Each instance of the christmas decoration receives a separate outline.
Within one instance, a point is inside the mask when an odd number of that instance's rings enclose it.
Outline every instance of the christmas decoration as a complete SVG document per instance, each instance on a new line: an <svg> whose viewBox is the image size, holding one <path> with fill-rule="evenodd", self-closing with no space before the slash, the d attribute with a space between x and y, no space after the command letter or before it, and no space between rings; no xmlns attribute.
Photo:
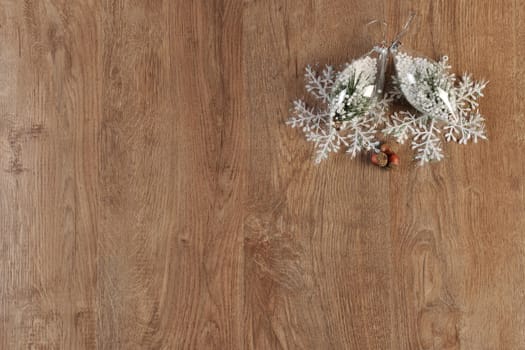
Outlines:
<svg viewBox="0 0 525 350"><path fill-rule="evenodd" d="M482 97L487 81L476 82L466 73L460 80L452 73L446 55L438 62L408 52L401 48L401 38L405 35L415 15L412 15L390 46L386 45L384 40L366 55L347 64L342 70L338 71L328 64L320 73L308 65L305 72L306 90L316 101L313 106L300 99L293 102L293 115L286 123L292 127L302 128L307 140L314 143L317 151L315 159L317 163L328 158L330 153L337 152L342 148L353 158L362 151L372 151L371 162L380 166L398 166L399 158L389 145L383 145L378 150L380 133L394 137L397 142L402 144L410 138L412 148L416 151L415 159L422 164L443 159L442 140L464 144L486 138L484 118L479 111L478 99ZM393 90L386 95L383 90L389 56L393 56L396 74L393 78ZM416 111L401 111L386 116L392 100L404 98ZM373 21L368 24L382 22Z"/></svg>
<svg viewBox="0 0 525 350"><path fill-rule="evenodd" d="M377 135L386 120L386 115L391 99L386 96L382 96L382 78L378 76L378 68L384 72L383 66L386 65L386 48L375 48L371 53L346 65L344 69L338 72L331 66L327 65L319 75L311 66L306 67L306 89L319 103L317 107L307 106L305 101L301 99L294 101L293 115L286 124L302 128L307 140L314 143L316 147L316 163L328 158L330 152L338 152L343 145L352 158L362 151L376 150L379 144Z"/></svg>
<svg viewBox="0 0 525 350"><path fill-rule="evenodd" d="M453 141L463 145L470 141L476 142L481 139L486 139L484 119L479 110L478 100L482 95L487 82L483 81L479 82L473 81L470 75L466 74L459 80L450 71L450 67L447 63L449 58L445 56L438 62L409 54L393 46L390 51L393 52L396 72L394 79L395 92L391 95L398 97L404 97L418 112L404 111L394 113L383 130L385 134L394 136L398 143L404 143L410 136L412 140L411 145L416 152L415 159L422 164L431 161L439 161L444 157L441 144L442 134L447 142Z"/></svg>

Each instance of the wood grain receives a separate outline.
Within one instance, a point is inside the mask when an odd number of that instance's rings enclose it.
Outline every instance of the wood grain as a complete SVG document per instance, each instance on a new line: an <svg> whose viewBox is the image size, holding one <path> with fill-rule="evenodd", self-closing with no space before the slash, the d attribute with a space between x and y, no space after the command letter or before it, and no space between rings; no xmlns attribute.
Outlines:
<svg viewBox="0 0 525 350"><path fill-rule="evenodd" d="M525 349L525 156L521 151L525 144L525 65L525 1L339 0L140 0L0 0L0 349ZM342 154L317 167L311 161L311 149L297 132L284 124L292 98L303 95L302 70L307 63L341 63L366 53L372 45L363 32L363 24L377 17L389 22L388 36L394 36L412 9L418 13L418 23L404 40L404 45L432 58L447 53L456 73L468 72L491 81L481 106L488 119L490 141L466 147L446 144L447 160L424 168L412 164L408 148L401 148L403 164L397 171L385 173L362 159L352 161Z"/></svg>

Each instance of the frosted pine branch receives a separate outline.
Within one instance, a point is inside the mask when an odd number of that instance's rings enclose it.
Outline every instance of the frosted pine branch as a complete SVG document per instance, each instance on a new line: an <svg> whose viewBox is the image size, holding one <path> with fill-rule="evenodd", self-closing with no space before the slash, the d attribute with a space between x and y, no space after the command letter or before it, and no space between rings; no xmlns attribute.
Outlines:
<svg viewBox="0 0 525 350"><path fill-rule="evenodd" d="M318 133L314 133L312 132L306 135L307 141L314 142L316 149L316 153L315 162L319 163L324 160L327 159L330 153L334 153L339 151L341 147L341 143L347 145L346 141L337 133L335 129L329 129L328 131L322 130Z"/></svg>
<svg viewBox="0 0 525 350"><path fill-rule="evenodd" d="M351 155L352 158L356 157L362 150L367 150L367 151L375 149L379 146L379 141L377 141L376 136L378 131L375 127L375 125L370 125L366 119L360 118L356 118L350 121L352 125L349 129L349 133L345 139L348 143L346 152Z"/></svg>
<svg viewBox="0 0 525 350"><path fill-rule="evenodd" d="M293 104L293 116L287 122L287 124L294 128L298 127L302 128L304 132L312 132L310 131L318 132L325 126L328 115L327 111L321 111L317 110L312 107L308 108L303 100L296 100Z"/></svg>
<svg viewBox="0 0 525 350"><path fill-rule="evenodd" d="M415 134L418 125L422 124L422 119L426 119L426 117L422 116L417 117L417 116L409 112L402 111L400 112L395 112L391 117L386 123L386 127L382 130L384 134L391 135L395 138L398 143L403 144L410 136Z"/></svg>
<svg viewBox="0 0 525 350"><path fill-rule="evenodd" d="M457 142L460 144L467 144L467 142L472 140L475 144L480 139L487 140L484 122L484 118L479 113L475 113L468 118L461 117L459 121L455 122L449 122L444 128L446 131L445 138L448 142L452 141Z"/></svg>
<svg viewBox="0 0 525 350"><path fill-rule="evenodd" d="M467 114L473 110L478 108L479 104L477 100L481 97L483 97L483 91L487 84L486 81L477 82L472 80L471 76L467 74L464 74L456 89L457 99L456 101L458 109L465 114Z"/></svg>
<svg viewBox="0 0 525 350"><path fill-rule="evenodd" d="M416 150L416 154L415 159L420 161L420 165L433 160L439 161L443 158L443 154L441 146L441 140L439 136L441 132L436 126L436 119L432 119L427 123L421 123L418 128L415 129L414 136L412 143L412 148Z"/></svg>
<svg viewBox="0 0 525 350"><path fill-rule="evenodd" d="M336 75L332 66L326 65L320 74L313 70L309 64L305 70L306 89L310 94L323 102L328 103L330 98L331 89L335 83Z"/></svg>

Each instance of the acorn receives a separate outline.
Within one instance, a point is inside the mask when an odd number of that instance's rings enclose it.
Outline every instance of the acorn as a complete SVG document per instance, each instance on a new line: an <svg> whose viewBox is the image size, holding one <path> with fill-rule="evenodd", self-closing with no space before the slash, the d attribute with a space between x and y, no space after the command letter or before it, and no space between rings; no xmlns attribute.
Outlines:
<svg viewBox="0 0 525 350"><path fill-rule="evenodd" d="M389 156L393 154L395 154L395 150L394 150L392 145L388 143L385 143L380 146L380 151L387 154Z"/></svg>
<svg viewBox="0 0 525 350"><path fill-rule="evenodd" d="M380 153L373 153L371 156L371 162L376 165L380 167L386 167L388 163L388 158L389 158L387 154L383 152L378 152Z"/></svg>
<svg viewBox="0 0 525 350"><path fill-rule="evenodd" d="M400 159L398 155L394 153L392 153L392 154L388 156L388 163L389 167L395 167L399 166L400 162Z"/></svg>

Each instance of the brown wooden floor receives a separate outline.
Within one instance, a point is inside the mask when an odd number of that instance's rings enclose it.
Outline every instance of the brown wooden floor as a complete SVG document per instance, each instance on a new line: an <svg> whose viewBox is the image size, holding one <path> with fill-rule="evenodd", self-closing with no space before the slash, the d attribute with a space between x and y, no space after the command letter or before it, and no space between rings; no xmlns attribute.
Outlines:
<svg viewBox="0 0 525 350"><path fill-rule="evenodd" d="M512 349L525 349L525 1L247 0L0 0L0 349ZM340 63L367 52L372 45L363 35L363 24L376 17L388 20L390 37L403 25L411 9L419 13L419 23L404 40L404 45L432 57L447 53L456 72L470 71L476 77L491 80L481 107L488 118L489 142L466 147L448 144L446 161L422 168L409 162L410 150L402 148L403 165L396 172L384 172L362 160L352 161L343 154L317 167L311 160L311 148L297 131L284 126L292 98L303 95L302 69L308 62Z"/></svg>

